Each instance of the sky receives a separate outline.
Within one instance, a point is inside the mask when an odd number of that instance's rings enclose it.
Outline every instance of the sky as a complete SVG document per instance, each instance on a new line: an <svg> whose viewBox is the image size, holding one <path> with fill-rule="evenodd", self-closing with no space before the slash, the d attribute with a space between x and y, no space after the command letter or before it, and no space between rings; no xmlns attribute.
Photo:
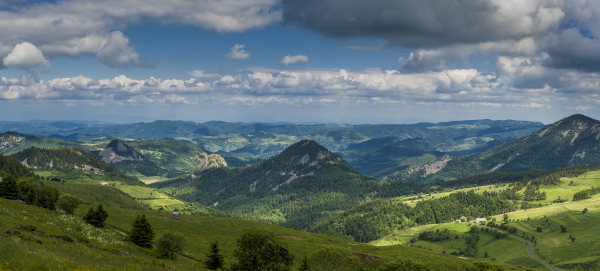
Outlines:
<svg viewBox="0 0 600 271"><path fill-rule="evenodd" d="M478 119L510 119L539 121L549 124L577 112L600 120L600 1L590 0L299 0L75 0L53 1L2 0L0 7L0 120L95 120L115 122L151 121L161 119L203 122L213 120L250 122L343 123L407 123Z"/></svg>

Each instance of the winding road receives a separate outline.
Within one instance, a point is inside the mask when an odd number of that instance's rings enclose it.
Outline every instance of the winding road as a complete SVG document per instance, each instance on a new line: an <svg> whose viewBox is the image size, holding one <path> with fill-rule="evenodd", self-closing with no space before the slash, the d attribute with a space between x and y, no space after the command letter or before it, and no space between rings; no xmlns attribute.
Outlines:
<svg viewBox="0 0 600 271"><path fill-rule="evenodd" d="M552 266L545 262L540 259L533 254L532 244L528 241L524 239L509 234L508 236L514 239L524 242L528 245L528 252L531 257L550 269L556 271L566 271ZM483 226L475 224L473 224L478 226L481 228L487 226Z"/></svg>
<svg viewBox="0 0 600 271"><path fill-rule="evenodd" d="M564 271L564 270L556 268L548 264L537 257L533 254L532 246L531 242L528 241L518 237L511 235L509 235L509 237L525 242L528 246L528 252L530 256L534 259L538 261L545 266L553 270L558 271Z"/></svg>

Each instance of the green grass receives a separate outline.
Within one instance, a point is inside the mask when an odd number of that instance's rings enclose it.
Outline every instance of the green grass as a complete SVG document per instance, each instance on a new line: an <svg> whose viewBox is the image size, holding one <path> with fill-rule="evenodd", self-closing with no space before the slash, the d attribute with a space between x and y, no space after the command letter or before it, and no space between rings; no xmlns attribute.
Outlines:
<svg viewBox="0 0 600 271"><path fill-rule="evenodd" d="M96 204L101 203L106 206L115 207L119 207L131 209L143 209L144 207L134 200L132 197L116 188L109 186L92 185L73 183L66 183L43 180L44 185L50 185L58 189L63 194L70 194L78 197L83 204Z"/></svg>
<svg viewBox="0 0 600 271"><path fill-rule="evenodd" d="M81 217L88 207L82 204L73 217L58 212L0 199L0 232L20 230L18 225L34 225L41 231L29 232L21 230L20 236L10 237L6 234L0 233L0 270L184 270L204 270L201 262L205 260L211 241L219 240L221 251L225 257L226 267L236 260L232 256L236 243L243 230L252 227L266 228L276 232L288 245L292 253L299 259L305 254L309 255L321 245L335 245L349 248L353 252L374 255L385 259L408 258L428 264L435 270L463 270L474 261L470 259L464 259L420 249L401 246L378 247L367 244L356 243L343 239L299 231L272 225L249 221L226 218L191 216L183 215L193 221L172 220L164 217L167 213L145 210L134 210L110 207L106 208L109 214L106 229L96 229L82 222ZM181 257L176 260L164 260L155 258L156 251L136 247L126 240L126 231L130 228L136 216L144 213L158 236L166 232L176 232L185 236L188 243L183 253L200 262L198 263ZM51 238L52 235L68 236L76 241L72 243ZM299 265L299 261L295 260L296 269Z"/></svg>

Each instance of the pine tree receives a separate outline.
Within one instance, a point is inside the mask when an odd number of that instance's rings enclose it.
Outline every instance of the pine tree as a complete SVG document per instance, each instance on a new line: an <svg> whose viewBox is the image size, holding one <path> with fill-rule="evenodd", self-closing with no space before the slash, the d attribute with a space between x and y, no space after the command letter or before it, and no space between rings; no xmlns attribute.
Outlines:
<svg viewBox="0 0 600 271"><path fill-rule="evenodd" d="M83 216L83 220L87 223L93 225L95 225L96 215L96 213L93 206L91 206L86 214Z"/></svg>
<svg viewBox="0 0 600 271"><path fill-rule="evenodd" d="M219 252L218 244L218 240L215 240L215 242L211 244L210 253L207 255L208 259L205 263L206 268L210 269L211 270L217 270L221 268L223 268L224 261L223 257Z"/></svg>
<svg viewBox="0 0 600 271"><path fill-rule="evenodd" d="M84 216L83 219L86 223L90 224L96 227L104 227L105 225L105 220L106 220L108 216L108 212L103 208L102 204L99 204L96 211L93 206L92 206Z"/></svg>
<svg viewBox="0 0 600 271"><path fill-rule="evenodd" d="M25 199L25 202L30 205L35 204L37 199L37 193L35 188L34 187L30 187L30 188L27 195Z"/></svg>
<svg viewBox="0 0 600 271"><path fill-rule="evenodd" d="M13 176L9 174L10 175L6 175L2 182L0 184L0 197L11 200L15 200L19 199L19 189Z"/></svg>
<svg viewBox="0 0 600 271"><path fill-rule="evenodd" d="M104 209L102 204L99 204L96 211L95 215L97 223L98 224L94 226L100 227L104 227L105 225L105 220L106 220L108 216L108 212Z"/></svg>
<svg viewBox="0 0 600 271"><path fill-rule="evenodd" d="M152 241L155 234L152 230L151 224L149 222L146 218L144 213L140 218L139 214L137 218L134 222L131 230L129 235L131 242L139 246L149 248L152 246Z"/></svg>
<svg viewBox="0 0 600 271"><path fill-rule="evenodd" d="M310 271L310 266L308 264L308 258L305 254L300 267L298 270L301 271Z"/></svg>

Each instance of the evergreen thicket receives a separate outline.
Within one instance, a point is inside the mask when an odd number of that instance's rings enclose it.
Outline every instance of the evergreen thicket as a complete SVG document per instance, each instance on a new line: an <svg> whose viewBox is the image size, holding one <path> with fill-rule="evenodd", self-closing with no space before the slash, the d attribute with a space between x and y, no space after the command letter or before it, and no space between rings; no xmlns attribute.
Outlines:
<svg viewBox="0 0 600 271"><path fill-rule="evenodd" d="M152 242L154 238L155 234L150 223L146 218L145 213L140 216L139 214L134 222L132 228L129 233L129 237L130 241L137 245L141 247L149 248L152 247Z"/></svg>

